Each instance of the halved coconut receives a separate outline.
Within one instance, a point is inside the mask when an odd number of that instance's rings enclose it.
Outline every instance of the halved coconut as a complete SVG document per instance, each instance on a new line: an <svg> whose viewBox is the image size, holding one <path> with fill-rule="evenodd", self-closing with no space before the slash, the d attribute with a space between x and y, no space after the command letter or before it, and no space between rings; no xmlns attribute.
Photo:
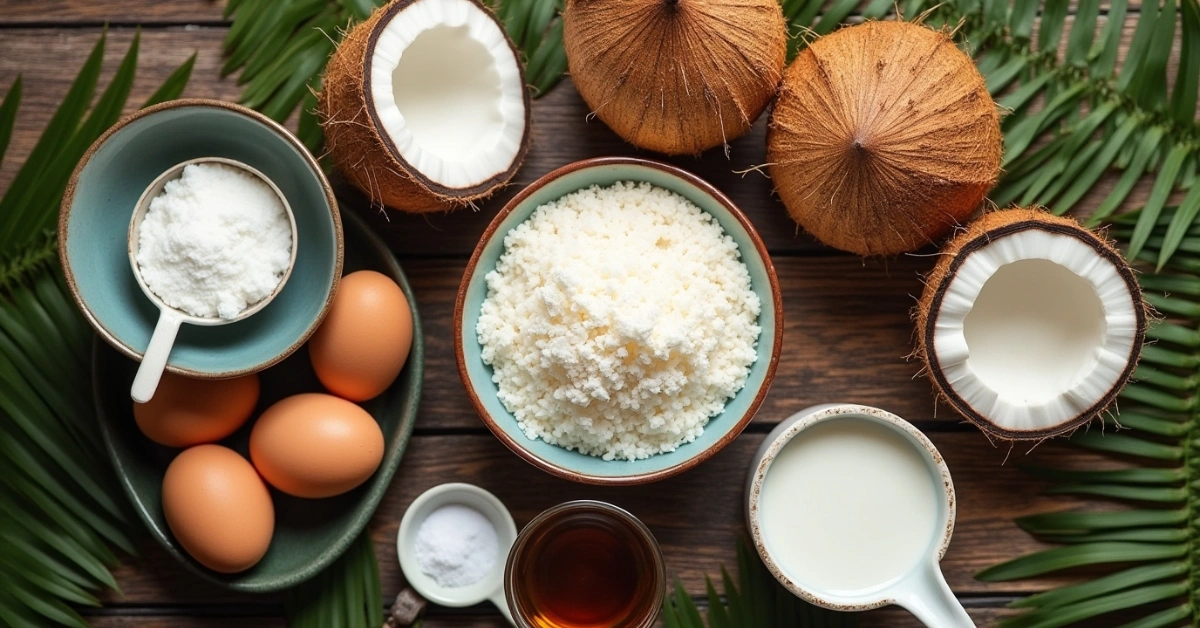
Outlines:
<svg viewBox="0 0 1200 628"><path fill-rule="evenodd" d="M404 211L422 212L456 208L485 197L514 176L529 146L530 98L516 50L491 11L475 0L394 0L348 33L330 60L319 105L328 150L338 168L372 200Z"/></svg>
<svg viewBox="0 0 1200 628"><path fill-rule="evenodd" d="M990 435L1010 440L1043 438L1067 432L1091 420L1110 407L1134 371L1143 343L1148 320L1141 290L1130 265L1107 242L1074 221L1027 208L993 212L975 221L947 245L937 266L927 278L924 293L916 309L917 352L942 399Z"/></svg>

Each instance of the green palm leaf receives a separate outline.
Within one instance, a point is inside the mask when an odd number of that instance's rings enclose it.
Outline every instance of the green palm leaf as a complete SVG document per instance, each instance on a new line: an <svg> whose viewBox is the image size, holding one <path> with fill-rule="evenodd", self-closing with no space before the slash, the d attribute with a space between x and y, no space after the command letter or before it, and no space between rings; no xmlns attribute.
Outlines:
<svg viewBox="0 0 1200 628"><path fill-rule="evenodd" d="M795 628L821 627L826 628L851 628L858 625L857 614L827 610L810 604L793 595L773 577L743 538L737 545L738 583L734 583L728 572L722 569L723 602L711 580L706 578L706 596L707 610L704 614L678 581L665 598L662 610L663 624L669 628L740 628L744 627Z"/></svg>
<svg viewBox="0 0 1200 628"><path fill-rule="evenodd" d="M90 404L81 392L89 389L88 356L91 332L69 301L57 264L52 228L67 179L84 150L123 112L134 80L139 41L136 35L110 83L92 104L107 39L102 35L31 153L0 200L0 300L0 557L0 616L8 625L87 625L71 605L98 605L94 592L102 587L117 588L109 569L117 563L111 545L131 553L135 546L127 530L134 527L123 495L102 450ZM0 103L0 158L7 147L22 92L19 77ZM190 59L155 92L149 103L178 97L188 79L193 64Z"/></svg>
<svg viewBox="0 0 1200 628"><path fill-rule="evenodd" d="M381 587L373 543L368 532L364 531L345 554L316 577L287 591L285 602L289 627L294 628L327 628L331 626L346 628L377 628L383 624Z"/></svg>

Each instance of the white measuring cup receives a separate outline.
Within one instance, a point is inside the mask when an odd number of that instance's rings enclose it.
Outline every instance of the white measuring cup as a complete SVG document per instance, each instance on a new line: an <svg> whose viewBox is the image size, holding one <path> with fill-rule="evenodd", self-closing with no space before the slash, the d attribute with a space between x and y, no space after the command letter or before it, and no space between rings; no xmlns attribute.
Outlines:
<svg viewBox="0 0 1200 628"><path fill-rule="evenodd" d="M135 402L144 403L152 398L161 378L180 327L183 323L202 326L219 326L243 320L265 308L282 290L295 265L298 239L295 218L285 196L271 180L253 167L236 160L216 157L203 157L189 160L173 166L153 180L137 201L128 229L128 257L138 285L146 296L161 312L131 387L131 397ZM153 199L160 195L168 182L180 178L185 167L200 163L218 163L239 169L256 177L268 185L282 203L291 227L292 244L289 264L274 291L268 296L244 310L233 318L197 317L167 304L146 285L137 258L139 247L139 230Z"/></svg>
<svg viewBox="0 0 1200 628"><path fill-rule="evenodd" d="M417 593L429 601L448 607L465 607L489 601L499 609L510 625L515 626L504 591L503 580L507 556L517 536L517 530L511 514L501 501L488 491L473 485L464 483L447 483L432 488L423 493L411 504L401 520L397 536L397 551L400 565L405 578ZM416 537L420 526L430 514L439 508L451 504L458 504L472 508L487 518L495 528L498 544L498 553L495 564L487 575L473 584L461 587L443 587L420 569L415 556Z"/></svg>
<svg viewBox="0 0 1200 628"><path fill-rule="evenodd" d="M877 408L850 404L826 404L802 410L779 424L764 440L751 467L747 482L747 524L757 551L774 577L794 594L817 606L840 611L863 611L893 604L906 608L927 626L934 628L958 628L975 626L947 584L938 564L949 545L954 525L956 500L950 473L941 455L927 437L904 419ZM922 461L928 472L928 480L936 489L938 511L927 531L928 539L924 553L903 573L873 584L849 590L835 590L804 579L781 562L772 551L772 543L764 529L761 504L764 482L776 457L796 435L816 425L847 420L868 421L893 431L912 448L912 455ZM812 482L820 482L823 478L813 477Z"/></svg>

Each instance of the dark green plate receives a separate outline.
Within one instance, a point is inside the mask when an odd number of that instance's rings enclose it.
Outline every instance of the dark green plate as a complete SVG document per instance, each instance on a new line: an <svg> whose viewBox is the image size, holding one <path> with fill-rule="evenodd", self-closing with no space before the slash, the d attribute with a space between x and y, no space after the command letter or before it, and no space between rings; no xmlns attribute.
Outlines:
<svg viewBox="0 0 1200 628"><path fill-rule="evenodd" d="M93 346L93 393L105 446L127 494L150 532L168 552L198 576L238 591L265 592L289 588L317 574L345 551L370 519L399 465L415 421L423 377L423 340L414 295L396 259L379 239L351 212L345 212L345 272L372 268L393 278L402 288L413 310L414 340L406 366L392 386L379 397L362 405L381 424L386 447L382 463L373 477L357 489L343 495L317 500L295 498L272 490L277 524L270 548L260 563L245 572L229 575L212 572L195 561L175 542L161 510L161 481L167 466L179 450L163 447L144 437L135 425L129 391L137 365L97 338ZM311 368L306 346L278 365L260 373L262 392L256 414L277 400L296 393L323 390ZM221 442L245 455L253 419L237 433Z"/></svg>

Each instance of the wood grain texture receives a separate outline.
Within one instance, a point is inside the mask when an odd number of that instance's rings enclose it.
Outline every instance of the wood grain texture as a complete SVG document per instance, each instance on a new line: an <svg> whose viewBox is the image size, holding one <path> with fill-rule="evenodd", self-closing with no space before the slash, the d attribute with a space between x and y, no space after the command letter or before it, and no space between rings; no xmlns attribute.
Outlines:
<svg viewBox="0 0 1200 628"><path fill-rule="evenodd" d="M743 483L753 455L765 436L747 433L706 463L678 477L651 485L617 488L585 486L554 478L519 460L490 435L457 435L415 436L401 466L370 527L382 572L385 601L393 598L403 583L396 557L395 536L404 510L420 493L440 483L459 481L471 482L495 493L511 510L519 526L552 505L572 499L600 499L622 506L644 520L662 545L669 574L679 578L690 593L702 594L705 575L717 575L721 565L733 566L735 541L744 529ZM1075 508L1085 501L1038 494L1042 487L1006 460L1008 448L994 448L976 432L931 433L952 472L959 504L954 539L942 564L949 584L961 597L1012 595L1039 590L1052 580L1009 583L984 583L973 580L974 573L999 561L1038 549L1041 545L1014 526L1012 518L1021 514ZM170 603L184 605L271 603L272 599L233 594L193 578L158 547L147 543L141 557L120 566L116 575L125 597L110 597L106 602L117 607ZM1101 458L1055 444L1040 446L1036 459L1099 464Z"/></svg>
<svg viewBox="0 0 1200 628"><path fill-rule="evenodd" d="M282 628L286 625L281 618L270 617L237 617L233 616L207 617L147 614L139 616L103 616L88 618L94 628ZM433 613L422 620L422 628L512 628L500 616L491 614L482 614L471 616L448 616ZM860 623L861 628L917 628L922 625L904 610L888 608L863 614ZM1000 619L1014 615L1013 611L995 608L972 608L967 611L977 625L984 626L993 624Z"/></svg>
<svg viewBox="0 0 1200 628"><path fill-rule="evenodd" d="M391 600L403 582L396 562L395 533L404 509L422 490L447 481L470 481L492 490L511 507L519 524L554 503L583 497L605 499L628 508L648 522L664 547L669 569L693 595L703 592L703 578L734 562L733 543L742 530L742 481L753 454L769 425L810 404L829 401L854 401L884 407L920 423L943 453L952 471L959 499L958 526L944 565L950 585L972 605L971 614L982 626L1012 613L1000 608L1011 596L1039 590L1063 579L989 584L974 581L972 574L989 565L1042 547L1014 526L1013 516L1083 506L1087 501L1039 495L1041 486L1014 468L1025 453L996 447L945 410L936 414L928 383L914 379L918 366L903 359L911 347L908 311L921 287L917 274L933 266L930 258L905 256L893 260L864 262L822 247L797 230L771 192L771 182L750 168L764 163L764 121L732 145L729 160L718 149L699 157L669 160L715 183L748 213L774 255L785 297L784 349L775 385L749 431L710 461L685 475L654 485L617 489L588 487L557 480L520 461L484 430L464 396L455 371L450 326L454 297L467 256L493 214L517 189L558 166L593 155L645 154L622 142L598 121L587 119L587 108L567 81L535 103L533 148L514 185L476 210L427 217L374 210L362 196L342 186L341 192L351 211L364 214L397 252L416 291L427 341L426 383L416 437L371 527L382 570L385 600ZM0 0L0 94L20 72L25 75L25 96L12 142L0 171L2 191L30 150L100 33L97 23L147 24L131 104L142 102L173 69L196 51L198 62L186 95L236 100L241 90L233 79L219 79L222 3L214 0L109 0L87 3L76 0ZM149 540L138 558L129 560L116 571L124 596L108 595L105 608L88 618L100 628L283 627L276 598L235 595L192 577ZM502 628L500 616L483 607L453 613L441 608L423 624L429 628ZM1038 448L1030 459L1103 466L1106 459L1051 442ZM110 78L133 35L132 28L111 28L102 85ZM917 626L904 611L886 609L865 614L863 626ZM1116 180L1109 175L1080 206L1084 214L1095 206ZM1135 204L1146 198L1150 183L1142 182L1130 197ZM1132 14L1124 26L1122 49L1131 38L1136 21ZM201 28L163 25L202 23ZM57 23L71 28L41 28Z"/></svg>
<svg viewBox="0 0 1200 628"><path fill-rule="evenodd" d="M107 22L153 25L221 21L225 2L221 0L105 0L101 2L87 2L80 0L45 0L38 2L27 0L0 0L0 25L10 24L15 25L52 23L59 25L91 24ZM1128 3L1133 12L1141 5L1140 0L1134 0ZM1073 13L1078 0L1070 0L1069 11ZM1099 6L1106 11L1110 3L1105 1ZM827 0L826 5L832 4L835 0ZM867 0L863 0L860 7L866 4Z"/></svg>
<svg viewBox="0 0 1200 628"><path fill-rule="evenodd" d="M78 0L0 0L0 25L52 24L66 26L85 24L121 23L126 24L134 23L150 25L223 22L222 15L225 3L221 0L105 0L101 2L86 2Z"/></svg>

